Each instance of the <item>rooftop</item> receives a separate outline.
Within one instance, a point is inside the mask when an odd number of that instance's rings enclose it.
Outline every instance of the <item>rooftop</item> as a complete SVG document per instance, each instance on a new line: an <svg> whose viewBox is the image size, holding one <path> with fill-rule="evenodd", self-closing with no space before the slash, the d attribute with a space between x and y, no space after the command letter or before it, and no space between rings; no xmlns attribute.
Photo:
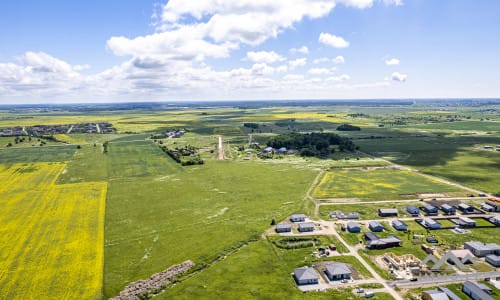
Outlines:
<svg viewBox="0 0 500 300"><path fill-rule="evenodd" d="M326 266L326 270L327 270L329 274L334 275L351 274L351 271L346 264L342 263L336 263L334 264L329 264Z"/></svg>

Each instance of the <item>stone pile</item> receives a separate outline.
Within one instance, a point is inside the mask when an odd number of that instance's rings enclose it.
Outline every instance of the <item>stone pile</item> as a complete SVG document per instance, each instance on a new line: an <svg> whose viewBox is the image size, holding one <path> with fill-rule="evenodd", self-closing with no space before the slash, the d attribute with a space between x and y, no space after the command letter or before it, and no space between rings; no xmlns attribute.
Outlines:
<svg viewBox="0 0 500 300"><path fill-rule="evenodd" d="M110 299L111 300L137 300L139 296L145 294L150 293L171 283L171 279L178 275L186 272L195 265L191 260L187 260L180 264L174 265L163 271L152 275L149 279L136 281L129 284L126 287L119 295Z"/></svg>

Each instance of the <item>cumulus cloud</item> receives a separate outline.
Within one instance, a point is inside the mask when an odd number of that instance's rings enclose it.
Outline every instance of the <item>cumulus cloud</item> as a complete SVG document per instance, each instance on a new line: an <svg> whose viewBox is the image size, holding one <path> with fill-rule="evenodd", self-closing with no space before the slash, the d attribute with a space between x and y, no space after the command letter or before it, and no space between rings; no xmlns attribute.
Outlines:
<svg viewBox="0 0 500 300"><path fill-rule="evenodd" d="M326 45L336 48L345 48L349 46L349 42L344 39L344 38L328 33L324 33L322 32L319 37L318 41Z"/></svg>
<svg viewBox="0 0 500 300"><path fill-rule="evenodd" d="M392 58L390 59L386 59L385 62L386 65L398 65L400 64L400 60L396 58Z"/></svg>
<svg viewBox="0 0 500 300"><path fill-rule="evenodd" d="M309 52L309 51L308 47L304 46L303 46L299 48L291 48L290 51L292 54L300 53L303 54L308 54Z"/></svg>
<svg viewBox="0 0 500 300"><path fill-rule="evenodd" d="M394 81L401 82L405 82L407 80L407 76L408 75L397 72L394 72L393 74L392 72L391 79Z"/></svg>
<svg viewBox="0 0 500 300"><path fill-rule="evenodd" d="M308 70L308 73L314 75L328 75L335 71L335 68L330 69L326 68L312 68Z"/></svg>
<svg viewBox="0 0 500 300"><path fill-rule="evenodd" d="M345 63L345 58L342 56L338 56L334 58L321 57L323 58L314 59L313 62L315 64L327 63L331 62L337 64L341 64Z"/></svg>
<svg viewBox="0 0 500 300"><path fill-rule="evenodd" d="M295 69L296 68L305 66L307 63L307 58L299 58L294 60L288 61L288 65L291 69Z"/></svg>
<svg viewBox="0 0 500 300"><path fill-rule="evenodd" d="M327 81L330 81L337 82L350 80L350 76L346 74L343 74L339 76L329 77L325 80Z"/></svg>
<svg viewBox="0 0 500 300"><path fill-rule="evenodd" d="M266 51L257 51L259 52L249 51L251 52L247 52L247 57L250 61L257 62L272 63L285 60L286 59L282 56L273 51L268 52Z"/></svg>

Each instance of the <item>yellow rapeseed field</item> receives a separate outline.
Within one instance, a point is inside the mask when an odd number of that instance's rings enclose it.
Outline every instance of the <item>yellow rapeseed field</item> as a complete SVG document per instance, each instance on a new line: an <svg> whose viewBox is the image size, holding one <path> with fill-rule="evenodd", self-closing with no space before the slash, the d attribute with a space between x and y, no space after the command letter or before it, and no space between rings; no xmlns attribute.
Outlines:
<svg viewBox="0 0 500 300"><path fill-rule="evenodd" d="M55 180L65 167L65 163L30 163L26 164L0 165L0 179L2 183L0 190L0 298L7 299L98 299L102 296L104 225L104 214L107 185L101 182L56 185Z"/></svg>

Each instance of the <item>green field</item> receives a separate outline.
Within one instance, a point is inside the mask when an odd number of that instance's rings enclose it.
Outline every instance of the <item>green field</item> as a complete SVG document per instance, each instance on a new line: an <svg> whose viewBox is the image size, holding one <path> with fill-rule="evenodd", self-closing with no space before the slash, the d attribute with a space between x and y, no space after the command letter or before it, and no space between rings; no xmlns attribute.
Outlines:
<svg viewBox="0 0 500 300"><path fill-rule="evenodd" d="M319 199L338 198L353 198L365 201L405 199L419 198L421 193L440 193L458 195L465 195L464 191L457 188L428 178L411 171L403 170L380 169L371 171L363 170L339 170L327 172L313 192L312 196Z"/></svg>

